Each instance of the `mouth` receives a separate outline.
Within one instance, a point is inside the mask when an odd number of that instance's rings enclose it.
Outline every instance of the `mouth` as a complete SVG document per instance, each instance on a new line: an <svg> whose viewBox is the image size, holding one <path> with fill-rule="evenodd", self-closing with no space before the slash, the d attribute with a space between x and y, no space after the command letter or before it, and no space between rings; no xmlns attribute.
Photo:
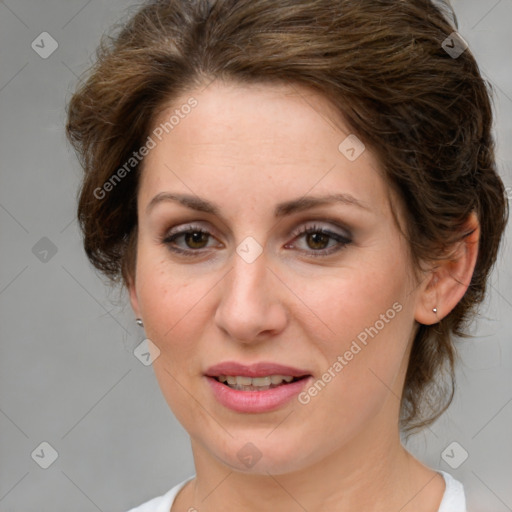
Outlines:
<svg viewBox="0 0 512 512"><path fill-rule="evenodd" d="M300 377L295 377L288 375L270 375L261 377L233 376L220 375L211 377L220 383L234 390L243 391L264 391L275 388L305 379L310 376L308 374Z"/></svg>
<svg viewBox="0 0 512 512"><path fill-rule="evenodd" d="M204 374L209 384L215 398L220 404L234 411L244 413L263 413L278 409L291 402L292 398L300 393L312 378L312 374L307 370L285 366L279 364L263 362L250 365L244 365L234 362L225 362L209 368Z"/></svg>

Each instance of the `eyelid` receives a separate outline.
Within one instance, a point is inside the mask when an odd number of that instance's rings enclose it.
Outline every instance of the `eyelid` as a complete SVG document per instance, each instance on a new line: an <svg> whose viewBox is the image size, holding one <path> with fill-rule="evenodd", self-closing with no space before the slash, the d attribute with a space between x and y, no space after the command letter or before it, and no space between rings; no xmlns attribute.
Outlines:
<svg viewBox="0 0 512 512"><path fill-rule="evenodd" d="M318 250L296 249L302 253L317 257L333 255L348 245L352 243L353 239L351 232L345 227L340 226L338 221L332 220L326 220L315 219L308 221L304 221L287 236L292 238L285 245L286 248L294 248L294 241L309 233L316 232L323 233L336 243L333 247ZM176 226L169 230L165 231L159 241L168 247L174 253L192 257L199 256L216 247L206 247L198 249L183 249L173 245L174 239L191 232L198 232L206 234L211 238L215 238L223 247L224 245L214 233L216 231L211 226L205 227L197 221ZM321 223L327 224L335 227L329 228Z"/></svg>
<svg viewBox="0 0 512 512"><path fill-rule="evenodd" d="M295 233L291 242L287 243L284 247L295 249L300 253L304 254L308 258L326 258L337 255L341 251L354 242L350 234L342 234L334 230L328 229L324 226L314 223L310 225L302 225ZM321 233L327 236L330 240L336 242L330 247L318 250L310 249L301 249L296 247L295 240L303 238L310 233Z"/></svg>
<svg viewBox="0 0 512 512"><path fill-rule="evenodd" d="M304 222L298 227L294 229L291 235L296 236L303 234L307 230L311 228L316 228L320 230L332 232L337 235L345 238L348 240L352 240L353 236L350 230L346 227L342 226L337 222L333 220L314 219L314 220ZM342 230L341 234L331 230L336 229ZM327 224L334 227L333 228L320 225L318 225L324 223L322 224Z"/></svg>
<svg viewBox="0 0 512 512"><path fill-rule="evenodd" d="M192 223L188 223L180 225L176 228L171 229L164 232L163 236L159 237L158 242L165 246L170 251L174 254L179 256L179 255L190 258L203 256L210 251L219 247L207 247L199 249L182 248L176 245L176 240L191 232L199 232L205 234L209 237L208 242L212 239L219 240L211 232L211 230L203 227L203 226ZM225 245L221 242L218 242L221 246Z"/></svg>
<svg viewBox="0 0 512 512"><path fill-rule="evenodd" d="M343 233L335 233L348 239L352 239L352 232L346 227L342 226L336 221L332 219L313 219L313 220L301 222L298 227L294 228L290 235L294 237L304 233L305 230L312 228L325 229L324 226L318 226L319 223L326 223L334 226L334 227L343 231ZM207 233L213 236L212 230L215 231L211 226L205 227L196 221L193 221L188 223L177 225L170 230L166 230L163 235L163 238L166 239L176 234L179 234L194 230Z"/></svg>
<svg viewBox="0 0 512 512"><path fill-rule="evenodd" d="M211 227L211 225L205 227L200 223L194 221L188 223L180 224L170 229L165 230L163 236L164 239L168 238L174 235L186 233L190 231L194 231L203 232L213 236L215 231L215 229Z"/></svg>

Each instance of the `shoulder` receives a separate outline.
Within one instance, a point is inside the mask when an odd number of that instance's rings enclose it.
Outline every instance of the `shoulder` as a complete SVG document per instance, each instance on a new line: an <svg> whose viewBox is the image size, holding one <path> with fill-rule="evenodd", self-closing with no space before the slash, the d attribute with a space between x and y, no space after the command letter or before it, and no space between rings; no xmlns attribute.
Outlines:
<svg viewBox="0 0 512 512"><path fill-rule="evenodd" d="M466 507L466 503L464 489L462 483L455 479L450 474L443 471L438 471L444 478L446 486L445 492L438 512L467 512Z"/></svg>
<svg viewBox="0 0 512 512"><path fill-rule="evenodd" d="M194 477L192 476L173 487L168 492L163 495L154 498L136 507L129 510L128 512L169 512L174 501L176 497L179 492L185 485L189 481Z"/></svg>

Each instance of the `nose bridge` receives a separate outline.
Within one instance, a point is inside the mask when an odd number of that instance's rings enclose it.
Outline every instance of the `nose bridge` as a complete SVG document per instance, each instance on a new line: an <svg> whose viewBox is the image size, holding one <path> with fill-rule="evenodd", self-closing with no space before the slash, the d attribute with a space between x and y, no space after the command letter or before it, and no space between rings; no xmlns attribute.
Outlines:
<svg viewBox="0 0 512 512"><path fill-rule="evenodd" d="M267 254L263 246L253 236L245 236L238 244L232 257L232 269L228 278L228 285L230 289L228 292L241 299L248 300L255 299L265 286L268 272L267 266L268 260Z"/></svg>
<svg viewBox="0 0 512 512"><path fill-rule="evenodd" d="M237 248L237 253L233 258L233 266L227 281L226 298L230 298L238 302L242 301L252 305L262 305L261 298L267 296L265 292L268 274L267 262L263 252L256 257L253 248L248 248L241 243Z"/></svg>
<svg viewBox="0 0 512 512"><path fill-rule="evenodd" d="M216 314L216 321L217 325L237 340L248 342L256 339L260 333L267 331L276 332L283 328L286 322L286 316L283 306L274 292L277 288L269 285L269 279L272 273L268 267L268 263L262 248L258 249L252 240L244 240L237 248L237 253L233 255L233 262L231 270L224 281L222 292Z"/></svg>

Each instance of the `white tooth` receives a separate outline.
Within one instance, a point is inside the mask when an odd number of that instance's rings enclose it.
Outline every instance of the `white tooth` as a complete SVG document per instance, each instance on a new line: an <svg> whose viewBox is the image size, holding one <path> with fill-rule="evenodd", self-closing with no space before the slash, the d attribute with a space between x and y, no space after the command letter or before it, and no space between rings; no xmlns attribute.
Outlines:
<svg viewBox="0 0 512 512"><path fill-rule="evenodd" d="M218 380L223 383L227 383L232 388L242 390L249 391L253 388L260 388L260 390L269 389L271 385L276 386L280 385L284 382L288 383L293 380L293 376L276 375L254 378L243 376L231 376L219 375Z"/></svg>
<svg viewBox="0 0 512 512"><path fill-rule="evenodd" d="M252 378L252 385L255 386L270 386L270 385L272 382L272 380L270 376L266 376L268 377Z"/></svg>

